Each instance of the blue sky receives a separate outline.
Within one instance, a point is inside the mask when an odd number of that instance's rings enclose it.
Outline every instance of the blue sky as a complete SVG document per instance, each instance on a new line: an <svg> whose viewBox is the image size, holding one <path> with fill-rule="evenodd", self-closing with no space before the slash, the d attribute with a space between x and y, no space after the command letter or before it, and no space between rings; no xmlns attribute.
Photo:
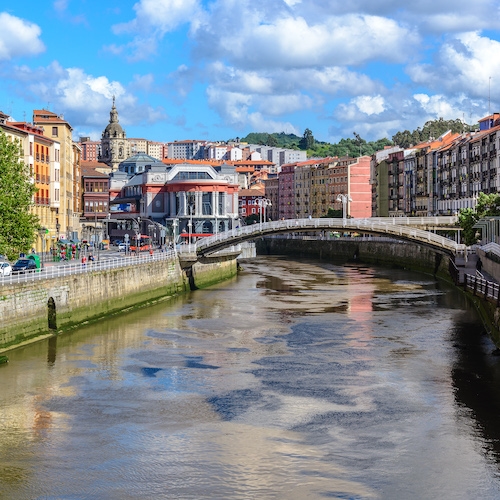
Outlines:
<svg viewBox="0 0 500 500"><path fill-rule="evenodd" d="M31 121L33 109L45 108L64 116L74 128L74 137L89 136L97 140L108 123L113 95L126 136L165 142L184 139L227 140L255 132L283 132L301 135L309 127L317 140L332 142L358 134L367 141L391 137L399 130L413 130L431 119L462 119L471 124L491 112L500 111L500 2L496 0L348 0L120 0L49 0L34 2L3 1L0 7L0 110L20 121Z"/></svg>

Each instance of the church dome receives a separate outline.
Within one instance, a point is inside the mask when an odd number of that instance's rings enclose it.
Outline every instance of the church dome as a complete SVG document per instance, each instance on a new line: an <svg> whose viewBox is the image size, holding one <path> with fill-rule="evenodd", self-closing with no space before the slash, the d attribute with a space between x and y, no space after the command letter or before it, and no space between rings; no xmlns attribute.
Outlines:
<svg viewBox="0 0 500 500"><path fill-rule="evenodd" d="M103 137L108 138L118 137L123 138L125 137L125 133L123 129L119 123L118 116L118 112L116 109L114 96L113 98L113 103L112 108L110 112L110 121L103 133Z"/></svg>

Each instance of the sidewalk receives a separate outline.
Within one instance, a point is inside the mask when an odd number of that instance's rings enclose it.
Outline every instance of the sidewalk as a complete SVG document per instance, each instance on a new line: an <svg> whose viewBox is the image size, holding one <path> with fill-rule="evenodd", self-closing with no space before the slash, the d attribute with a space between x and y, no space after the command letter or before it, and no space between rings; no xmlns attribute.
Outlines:
<svg viewBox="0 0 500 500"><path fill-rule="evenodd" d="M459 271L460 275L460 283L464 283L464 275L466 274L476 276L476 266L478 258L478 255L474 253L475 254L468 254L466 263L463 256L457 256L455 263ZM497 283L498 281L492 276L481 268L480 274L485 280Z"/></svg>

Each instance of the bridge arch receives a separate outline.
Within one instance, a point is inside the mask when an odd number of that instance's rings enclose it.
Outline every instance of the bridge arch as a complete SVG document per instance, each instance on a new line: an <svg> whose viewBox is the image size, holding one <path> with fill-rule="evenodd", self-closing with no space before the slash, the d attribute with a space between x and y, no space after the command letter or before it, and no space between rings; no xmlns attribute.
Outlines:
<svg viewBox="0 0 500 500"><path fill-rule="evenodd" d="M430 247L439 253L453 256L466 252L466 246L446 237L419 227L428 227L432 224L432 220L441 218L378 218L356 219L318 218L316 219L290 219L258 223L224 232L199 240L196 244L195 249L190 249L191 253L195 251L198 257L204 257L210 254L238 244L247 241L268 235L273 235L286 233L327 231L356 232L391 237L396 239L408 241ZM436 220L433 227L447 229L447 225L441 225L440 221Z"/></svg>

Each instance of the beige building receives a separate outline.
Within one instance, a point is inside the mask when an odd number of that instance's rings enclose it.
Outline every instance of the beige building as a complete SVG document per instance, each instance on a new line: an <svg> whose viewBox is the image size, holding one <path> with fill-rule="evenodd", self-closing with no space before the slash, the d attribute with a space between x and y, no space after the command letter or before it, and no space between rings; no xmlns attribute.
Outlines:
<svg viewBox="0 0 500 500"><path fill-rule="evenodd" d="M79 168L80 154L75 154L75 146L72 137L72 128L68 122L61 116L46 110L33 110L33 125L42 128L44 136L60 143L59 175L59 205L54 207L55 215L55 224L57 237L63 237L69 240L77 238L80 227L80 219L79 204L75 199L75 184L79 178Z"/></svg>

